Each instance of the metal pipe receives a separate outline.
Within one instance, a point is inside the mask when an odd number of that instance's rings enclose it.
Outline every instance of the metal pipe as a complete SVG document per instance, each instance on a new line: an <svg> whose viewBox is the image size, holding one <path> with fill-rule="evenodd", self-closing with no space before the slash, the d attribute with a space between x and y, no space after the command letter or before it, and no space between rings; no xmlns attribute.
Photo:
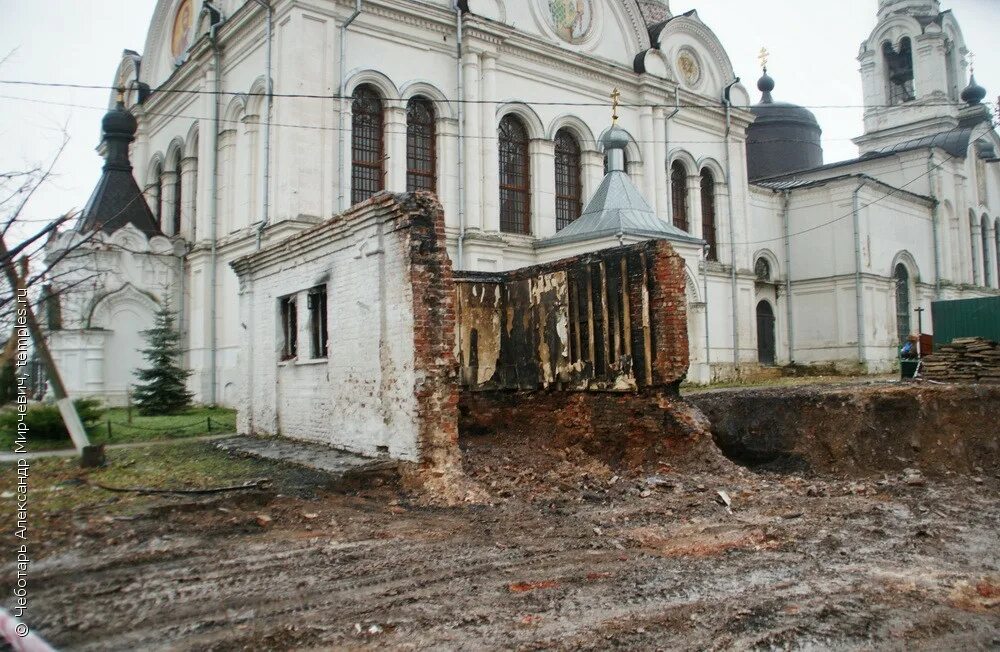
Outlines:
<svg viewBox="0 0 1000 652"><path fill-rule="evenodd" d="M218 148L221 120L219 103L221 94L222 56L218 41L218 28L224 23L225 18L221 11L206 0L204 4L218 15L218 20L209 27L209 38L213 51L214 69L213 124L210 153L211 160L210 199L209 205L210 225L210 284L209 293L210 315L209 336L211 360L209 367L210 378L209 405L215 405L217 401L217 316L218 218Z"/></svg>
<svg viewBox="0 0 1000 652"><path fill-rule="evenodd" d="M346 114L346 42L347 30L362 12L362 0L356 0L355 10L340 27L340 59L339 63L340 73L340 81L339 100L340 104L339 119L340 124L339 135L339 146L338 159L339 193L338 204L340 213L348 208L346 201L346 189L349 184L346 178L345 151L345 143L347 135Z"/></svg>
<svg viewBox="0 0 1000 652"><path fill-rule="evenodd" d="M466 232L465 193L465 178L464 137L465 133L464 118L464 96L465 90L462 60L463 56L463 14L460 0L455 0L454 7L456 14L456 28L457 38L456 61L457 86L458 146L458 157L457 161L458 173L458 210L460 227L457 248L457 260L455 264L455 269L464 269L464 243Z"/></svg>
<svg viewBox="0 0 1000 652"><path fill-rule="evenodd" d="M705 362L707 374L707 381L708 385L712 382L711 363L710 336L709 304L708 295L707 266L709 251L709 245L706 244L702 250L703 254L701 267L703 292L704 314L704 324L705 332L704 336L705 344Z"/></svg>
<svg viewBox="0 0 1000 652"><path fill-rule="evenodd" d="M269 223L270 185L270 163L272 114L273 106L273 85L272 74L273 52L273 7L268 0L253 0L260 6L266 9L267 13L266 36L266 79L265 83L266 103L266 114L264 137L263 188L262 220L257 230L256 243L256 248L260 250L263 233Z"/></svg>
<svg viewBox="0 0 1000 652"><path fill-rule="evenodd" d="M787 341L789 364L794 364L794 328L791 283L791 256L790 233L790 212L791 192L787 190L782 190L783 204L782 211L783 215L785 266L786 317Z"/></svg>
<svg viewBox="0 0 1000 652"><path fill-rule="evenodd" d="M864 348L865 344L864 329L864 303L862 293L862 264L860 230L860 202L859 195L866 182L862 177L857 187L853 192L852 203L854 238L856 307L857 319L857 348L859 365L864 366L865 362Z"/></svg>
<svg viewBox="0 0 1000 652"><path fill-rule="evenodd" d="M734 224L732 192L733 194L730 146L731 122L731 104L730 95L732 87L741 81L738 76L724 90L723 102L725 107L726 120L724 161L725 159L728 208L728 216L730 244L732 319L733 353L735 369L738 373L740 362L739 357L740 349L738 296L736 258L736 246Z"/></svg>
<svg viewBox="0 0 1000 652"><path fill-rule="evenodd" d="M932 211L932 228L935 280L935 298L940 300L942 296L941 281L941 260L940 245L939 222L939 204L936 191L935 178L934 154L933 151L929 154L928 161L928 180L931 200L933 200Z"/></svg>

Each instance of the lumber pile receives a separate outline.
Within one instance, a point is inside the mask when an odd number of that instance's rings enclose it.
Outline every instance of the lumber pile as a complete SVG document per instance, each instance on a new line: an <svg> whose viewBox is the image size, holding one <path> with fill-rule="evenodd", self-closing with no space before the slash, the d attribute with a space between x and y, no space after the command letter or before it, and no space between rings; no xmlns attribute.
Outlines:
<svg viewBox="0 0 1000 652"><path fill-rule="evenodd" d="M1000 383L1000 344L978 337L956 338L949 344L939 347L932 356L923 357L921 371L923 376L928 379L945 382L980 383Z"/></svg>

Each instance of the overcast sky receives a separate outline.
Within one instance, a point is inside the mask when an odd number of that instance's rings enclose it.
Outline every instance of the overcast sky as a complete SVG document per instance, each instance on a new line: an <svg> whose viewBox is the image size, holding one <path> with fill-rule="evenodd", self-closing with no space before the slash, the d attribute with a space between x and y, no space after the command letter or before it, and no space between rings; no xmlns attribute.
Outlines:
<svg viewBox="0 0 1000 652"><path fill-rule="evenodd" d="M860 44L874 27L877 0L672 0L671 7L675 14L695 7L704 22L717 33L755 102L759 49L765 45L771 53L769 69L777 84L774 98L810 106L848 105L852 108L814 108L823 129L826 162L853 157L857 152L849 139L861 133L861 87L856 58ZM0 68L0 79L110 85L123 49L142 51L155 0L0 0L0 58L12 52ZM56 170L58 176L32 202L25 213L29 219L45 220L84 205L100 174L101 161L95 152L109 91L20 87L0 83L0 170L6 171L49 160L58 146L64 126L71 140ZM1000 89L1000 50L993 43L1000 24L1000 0L942 0L943 9L952 9L961 24L968 48L975 52L977 80L987 89L994 106Z"/></svg>

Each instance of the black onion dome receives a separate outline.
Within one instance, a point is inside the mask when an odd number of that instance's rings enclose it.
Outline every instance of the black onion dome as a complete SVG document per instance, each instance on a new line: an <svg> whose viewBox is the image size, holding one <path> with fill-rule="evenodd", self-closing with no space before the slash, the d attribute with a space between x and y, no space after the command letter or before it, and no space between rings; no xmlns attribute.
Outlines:
<svg viewBox="0 0 1000 652"><path fill-rule="evenodd" d="M133 114L126 109L123 102L119 101L115 107L105 115L102 121L102 129L105 135L134 137L138 127L136 119Z"/></svg>
<svg viewBox="0 0 1000 652"><path fill-rule="evenodd" d="M748 175L751 180L769 177L820 166L823 162L821 139L822 130L814 114L804 107L791 103L774 101L771 94L775 87L775 81L767 73L766 69L757 84L762 94L761 102L750 108L756 119L748 129L747 144Z"/></svg>
<svg viewBox="0 0 1000 652"><path fill-rule="evenodd" d="M987 92L985 88L981 86L976 82L974 74L971 74L969 85L961 92L961 100L970 105L976 105L982 102L986 96Z"/></svg>

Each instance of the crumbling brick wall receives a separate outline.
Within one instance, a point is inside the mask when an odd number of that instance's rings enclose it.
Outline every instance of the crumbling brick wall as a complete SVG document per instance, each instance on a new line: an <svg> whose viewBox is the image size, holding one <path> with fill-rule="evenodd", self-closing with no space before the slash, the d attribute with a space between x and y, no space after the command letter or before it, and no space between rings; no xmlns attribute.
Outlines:
<svg viewBox="0 0 1000 652"><path fill-rule="evenodd" d="M454 304L450 263L444 246L443 211L432 194L397 195L382 193L338 216L233 262L240 281L241 319L247 330L240 357L244 380L239 407L239 430L244 433L275 434L318 442L367 455L384 455L418 464L422 469L457 467L457 389L454 358ZM283 296L302 297L318 284L327 287L328 356L313 359L309 351L309 315L303 299L297 303L299 352L295 359L280 360L282 333L279 303Z"/></svg>

